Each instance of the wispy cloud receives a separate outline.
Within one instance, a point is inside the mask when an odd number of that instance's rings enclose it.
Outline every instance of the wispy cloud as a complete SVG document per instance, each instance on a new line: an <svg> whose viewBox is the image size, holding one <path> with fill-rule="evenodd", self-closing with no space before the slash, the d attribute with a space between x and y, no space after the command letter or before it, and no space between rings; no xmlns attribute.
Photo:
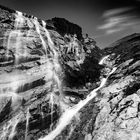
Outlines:
<svg viewBox="0 0 140 140"><path fill-rule="evenodd" d="M122 8L112 9L106 11L103 13L103 17L108 17L120 14L127 12L134 9L134 7L126 7Z"/></svg>
<svg viewBox="0 0 140 140"><path fill-rule="evenodd" d="M128 18L129 17L121 16L118 16L114 17L110 17L105 20L105 24L102 25L97 28L99 29L109 29L119 25L120 24L125 22Z"/></svg>
<svg viewBox="0 0 140 140"><path fill-rule="evenodd" d="M122 30L122 28L119 28L115 29L110 29L106 31L106 34L112 34L118 32Z"/></svg>
<svg viewBox="0 0 140 140"><path fill-rule="evenodd" d="M98 30L102 30L106 32L104 33L108 35L109 34L111 34L116 33L124 30L132 25L134 25L140 23L140 22L139 18L135 15L130 14L133 9L134 11L134 7L125 7L123 8L113 9L105 11L103 14L104 24L97 27Z"/></svg>

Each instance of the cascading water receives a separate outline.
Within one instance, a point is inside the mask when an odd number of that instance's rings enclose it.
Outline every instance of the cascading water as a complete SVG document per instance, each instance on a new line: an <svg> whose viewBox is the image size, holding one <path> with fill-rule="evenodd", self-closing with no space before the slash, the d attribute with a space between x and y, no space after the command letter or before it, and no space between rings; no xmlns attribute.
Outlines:
<svg viewBox="0 0 140 140"><path fill-rule="evenodd" d="M44 32L45 30L45 35L46 35L48 40L48 44L50 48L51 51L52 49L53 55L53 68L54 66L53 73L53 77L54 79L57 83L58 88L60 93L62 94L61 83L61 82L57 74L57 70L58 72L61 68L61 66L59 64L58 58L58 54L54 48L54 44L47 29L46 30L46 25L45 21L42 21Z"/></svg>
<svg viewBox="0 0 140 140"><path fill-rule="evenodd" d="M46 35L48 40L48 44L50 48L50 50L54 51L53 52L54 60L56 60L57 62L58 58L57 60L58 56L57 53L54 48L54 44L47 29L46 30L46 25L45 21L42 21L44 32L45 30L45 35Z"/></svg>
<svg viewBox="0 0 140 140"><path fill-rule="evenodd" d="M3 132L0 136L0 140L6 140L4 139L12 140L13 138L16 134L16 130L17 124L18 124L20 120L20 116L17 115L17 116L12 119L13 120L8 121L8 123L3 126L3 131L1 132Z"/></svg>
<svg viewBox="0 0 140 140"><path fill-rule="evenodd" d="M26 125L25 136L25 140L27 140L28 131L29 121L30 116L29 111L29 109L27 109L26 118Z"/></svg>
<svg viewBox="0 0 140 140"><path fill-rule="evenodd" d="M23 27L24 20L23 15L23 13L18 11L15 12L18 13L14 16L16 16L15 21L15 25L13 26L17 29Z"/></svg>
<svg viewBox="0 0 140 140"><path fill-rule="evenodd" d="M21 31L19 30L12 30L12 32L11 30L9 34L8 32L9 36L8 34L9 38L8 36L7 47L7 54L6 54L8 58L8 55L9 49L14 47L15 53L15 64L19 63L18 62L18 54L19 56L18 52L19 54L18 50L21 42L20 37L21 35Z"/></svg>
<svg viewBox="0 0 140 140"><path fill-rule="evenodd" d="M22 13L17 11L15 15L15 21L14 26L15 28L9 32L8 30L5 35L7 36L8 34L8 39L6 44L7 49L5 50L7 50L6 54L5 54L8 59L9 55L9 50L12 48L14 48L15 54L15 64L14 62L15 66L18 62L18 53L19 49L21 46L21 39L20 41L21 35L22 35L20 30L19 29L22 25L24 21L23 16L22 18ZM5 79L5 83L4 84L2 80L0 81L1 87L2 88L0 93L0 97L12 97L12 101L13 103L19 99L20 97L16 92L16 90L18 86L20 83L18 81L19 77L15 75L14 75L10 77L7 78L9 79ZM3 91L2 89L7 89ZM7 80L9 81L6 81ZM6 83L8 84L5 84Z"/></svg>
<svg viewBox="0 0 140 140"><path fill-rule="evenodd" d="M50 35L47 29L46 28L46 23L43 21L42 20L43 29L45 32L45 36L47 37L48 45L46 43L43 36L42 35L40 29L40 25L36 18L34 20L35 27L37 32L38 33L42 43L44 49L46 54L46 59L48 60L47 65L49 66L47 67L52 66L51 69L52 67L52 78L53 84L57 84L57 86L59 90L60 93L61 91L61 83L57 74L57 71L59 71L60 67L58 60L58 55L56 51L55 50L53 42L51 39ZM54 92L52 87L51 91L52 90L50 94L49 105L51 109L51 123L50 130L52 130L53 115L54 97ZM52 56L52 58L50 61L47 55L47 47L51 47L49 49ZM46 75L46 79L47 81L47 77Z"/></svg>
<svg viewBox="0 0 140 140"><path fill-rule="evenodd" d="M17 11L15 15L15 23L14 25L15 29L10 31L10 33L8 32L9 35L7 43L7 51L13 47L14 47L15 53L15 64L18 64L19 56L22 54L18 53L21 51L19 51L22 47L22 43L21 36L22 38L22 33L20 29L23 25L24 21L24 20L23 16L21 12Z"/></svg>
<svg viewBox="0 0 140 140"><path fill-rule="evenodd" d="M16 129L18 122L19 124L20 118L16 118L15 122L13 124L11 132L9 136L9 139L13 139L13 138L16 134Z"/></svg>
<svg viewBox="0 0 140 140"><path fill-rule="evenodd" d="M22 32L21 34L20 28L23 26L24 18L22 17L22 13L17 11L15 14L15 18L14 29L9 31L9 29L5 34L6 38L8 35L8 38L6 42L3 43L5 43L7 48L6 49L6 54L5 54L7 58L9 57L9 53L10 49L13 49L15 54L14 66L18 64L19 55L19 50L22 46L21 41ZM18 87L21 83L19 81L20 78L17 74L16 76L16 71L15 74L11 75L4 79L4 82L1 78L0 83L0 98L7 98L11 97L11 102L12 102L11 106L13 111L16 109L15 105L19 98L20 100L21 98L21 96L16 93L16 91ZM0 135L0 139L2 140L9 139L7 140L12 140L13 138L16 134L16 128L20 120L20 115L17 115L14 117L6 123L5 124L3 127L2 135L1 133Z"/></svg>
<svg viewBox="0 0 140 140"><path fill-rule="evenodd" d="M54 44L47 29L46 28L46 24L43 20L42 22L44 31L45 31L45 35L46 35L48 40L48 44L50 48L51 51L52 49L53 57L52 61L53 65L53 81L57 83L57 87L59 91L60 95L60 99L61 101L62 91L61 86L61 82L57 74L57 71L59 71L60 67L58 60L58 55L54 48ZM54 95L53 91L50 95L50 101L51 111L51 123L50 130L52 130L53 118L53 113L52 113L54 110L53 111L54 101Z"/></svg>
<svg viewBox="0 0 140 140"><path fill-rule="evenodd" d="M43 48L44 48L46 56L45 54L46 58L47 56L47 52L46 49L47 51L47 46L45 41L42 35L41 36L40 25L36 17L33 22L34 22L36 30L41 40Z"/></svg>
<svg viewBox="0 0 140 140"><path fill-rule="evenodd" d="M64 112L60 118L56 128L46 136L43 138L38 139L40 140L52 140L61 133L66 126L70 123L73 118L73 116L74 118L80 109L81 109L91 100L97 95L97 91L99 90L105 85L108 78L108 77L118 68L114 67L107 77L102 79L101 82L100 86L92 91L87 97L86 99L82 100L77 104L72 107L70 107ZM102 59L99 63L101 65L103 64L105 59L109 57L106 57Z"/></svg>
<svg viewBox="0 0 140 140"><path fill-rule="evenodd" d="M40 29L40 25L36 18L35 17L34 22L36 29L37 33L38 33L42 43L44 50L47 50L47 46L48 47L50 47L50 52L52 52L52 60L49 60L47 56L47 51L45 51L46 53L46 55L45 55L48 60L48 68L50 64L52 67L53 65L53 71L52 69L53 73L53 77L57 84L60 89L61 85L60 83L61 83L57 74L57 71L59 71L60 67L58 60L58 55L54 47L53 41L52 41L49 33L45 26L46 26L46 24L43 20L42 22L43 26L43 30L45 31L45 35L47 38L48 42L48 46L47 45L41 33Z"/></svg>
<svg viewBox="0 0 140 140"><path fill-rule="evenodd" d="M22 33L21 33L20 29L23 25L24 19L22 15L22 13L17 11L15 14L15 21L14 26L15 28L9 32L9 29L5 34L6 38L8 35L8 38L6 42L3 42L7 44L6 47L7 47L6 50L7 51L5 55L6 55L7 59L9 56L9 51L12 47L13 48L15 55L14 65L17 65L18 64L19 54L20 56L19 51L19 49L22 47L21 40ZM1 88L6 89L8 89L4 92L2 91L0 95L0 97L4 97L5 95L5 97L10 96L12 97L12 102L16 101L16 100L21 97L16 93L16 90L18 86L20 83L18 81L19 78L17 74L16 76L16 72L15 75L14 75L10 77L7 78L9 79L5 79L5 82L9 84L2 83L4 82L2 81L0 82L1 86ZM9 81L6 81L7 80ZM7 87L9 88L6 88Z"/></svg>
<svg viewBox="0 0 140 140"><path fill-rule="evenodd" d="M99 65L102 65L104 62L109 56L108 54L107 56L103 57L99 63Z"/></svg>
<svg viewBox="0 0 140 140"><path fill-rule="evenodd" d="M52 132L52 126L53 122L52 124L53 120L53 109L54 103L53 94L50 95L50 100L49 104L51 108L51 124L50 129Z"/></svg>

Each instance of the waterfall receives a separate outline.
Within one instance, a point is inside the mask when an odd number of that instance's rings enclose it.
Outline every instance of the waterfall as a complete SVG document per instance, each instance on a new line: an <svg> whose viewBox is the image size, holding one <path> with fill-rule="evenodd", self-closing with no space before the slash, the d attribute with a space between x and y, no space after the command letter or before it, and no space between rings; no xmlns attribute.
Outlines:
<svg viewBox="0 0 140 140"><path fill-rule="evenodd" d="M47 61L48 59L48 67L51 66L53 73L53 78L55 81L56 83L57 81L58 88L61 89L60 86L61 88L61 80L60 82L59 78L57 74L57 71L60 71L61 67L58 60L58 54L55 49L54 44L52 40L48 31L45 26L46 26L46 24L43 20L42 22L43 26L43 30L45 31L45 36L47 37L48 45L47 45L45 40L42 34L41 33L40 29L40 25L36 18L34 20L35 27L38 34L40 38L44 49L46 53L46 56L45 54ZM52 59L50 60L47 55L47 51L48 47L49 49L52 53L51 56L52 54Z"/></svg>
<svg viewBox="0 0 140 140"><path fill-rule="evenodd" d="M16 134L16 129L18 122L19 124L20 119L20 115L18 115L16 116L10 120L9 119L8 123L6 123L3 127L3 131L1 132L3 132L0 136L0 140L4 140L9 139L7 140L12 140L13 138Z"/></svg>
<svg viewBox="0 0 140 140"><path fill-rule="evenodd" d="M51 94L50 95L50 100L49 105L51 108L51 123L50 130L52 130L53 118L53 113L54 109L53 111L54 101L54 97L53 96L55 95Z"/></svg>
<svg viewBox="0 0 140 140"><path fill-rule="evenodd" d="M16 11L16 15L14 16L16 16L15 21L15 25L14 25L16 29L23 27L24 20L23 15L23 13L18 11Z"/></svg>
<svg viewBox="0 0 140 140"><path fill-rule="evenodd" d="M41 39L42 44L45 51L45 55L47 60L47 67L51 69L52 81L53 82L51 88L51 92L49 94L49 104L51 112L50 115L51 113L51 123L50 130L52 130L53 123L53 119L54 105L54 91L53 87L56 83L60 94L60 99L61 101L62 91L61 86L61 82L59 78L58 73L60 71L61 67L58 60L58 53L56 52L54 44L50 36L50 34L48 30L46 28L46 24L43 20L42 22L42 26L43 24L42 28L39 22L38 23L37 18L35 18L34 21L35 27L40 39ZM51 59L47 56L48 54L47 55L47 50L49 50L51 55ZM43 29L45 35L43 36L41 32L41 28ZM48 75L46 75L46 80L48 80ZM46 43L45 36L47 39L47 45Z"/></svg>
<svg viewBox="0 0 140 140"><path fill-rule="evenodd" d="M15 15L15 18L14 29L9 32L9 31L5 34L8 34L7 47L7 54L6 54L8 57L8 52L12 47L15 51L14 53L15 55L15 64L18 64L18 62L20 55L21 55L19 50L22 48L22 39L21 41L22 34L21 29L23 26L24 22L24 18L22 14L22 13L17 11Z"/></svg>
<svg viewBox="0 0 140 140"><path fill-rule="evenodd" d="M54 44L47 29L46 28L46 23L43 21L42 21L44 32L45 30L45 34L48 40L48 42L50 49L53 53L53 68L54 66L53 76L55 80L57 83L58 88L60 93L62 94L61 83L61 82L57 74L57 70L58 72L61 68L61 67L58 60L58 54L55 49L54 46Z"/></svg>
<svg viewBox="0 0 140 140"><path fill-rule="evenodd" d="M5 34L6 38L8 34L8 38L6 44L6 54L5 54L8 59L9 55L9 50L12 49L13 49L15 56L15 60L14 65L17 65L18 64L19 54L20 56L19 51L19 50L22 46L22 45L21 41L22 42L21 38L22 36L21 29L19 29L23 26L24 20L22 13L17 11L15 14L15 19L14 26L15 28L9 31L9 29ZM15 72L13 75L10 75L6 78L5 79L3 83L2 76L0 81L1 87L0 97L12 97L12 103L13 103L19 99L20 97L16 92L17 89L20 84L23 84L19 82L20 77L19 76L18 74L17 76ZM6 76L5 74L4 78ZM4 90L5 89L7 90Z"/></svg>
<svg viewBox="0 0 140 140"><path fill-rule="evenodd" d="M27 109L26 118L26 125L25 136L25 140L27 140L28 131L29 121L30 116L29 111L29 109Z"/></svg>
<svg viewBox="0 0 140 140"><path fill-rule="evenodd" d="M16 129L18 122L19 124L20 118L18 118L18 116L15 118L15 122L13 122L12 130L9 136L9 139L13 139L13 138L16 134Z"/></svg>
<svg viewBox="0 0 140 140"><path fill-rule="evenodd" d="M38 21L37 22L37 18L35 18L34 21L35 27L38 34L41 40L43 47L45 51L46 55L45 54L47 61L48 59L47 64L48 67L51 66L52 72L53 73L52 80L56 82L58 87L59 91L61 91L61 82L58 76L57 71L59 71L60 68L61 70L61 66L59 64L58 59L58 55L54 47L54 44L50 36L49 32L46 28L45 25L46 27L46 23L43 21L42 20L43 28L42 26L44 33L45 31L45 37L47 37L48 45L47 45L45 40L42 34L41 33L40 29L41 27ZM47 55L47 49L49 49L51 53L52 59L49 59ZM52 99L49 101L52 101L51 105L52 103L53 105L53 99L51 97L53 97L53 95L50 95L50 99ZM47 77L46 78L47 80Z"/></svg>
<svg viewBox="0 0 140 140"><path fill-rule="evenodd" d="M40 25L36 17L33 22L34 22L36 30L41 40L43 48L44 48L45 52L45 55L47 59L47 45L41 33L40 29Z"/></svg>
<svg viewBox="0 0 140 140"><path fill-rule="evenodd" d="M105 62L104 61L110 56L108 55L104 57L100 60L99 65L101 65Z"/></svg>

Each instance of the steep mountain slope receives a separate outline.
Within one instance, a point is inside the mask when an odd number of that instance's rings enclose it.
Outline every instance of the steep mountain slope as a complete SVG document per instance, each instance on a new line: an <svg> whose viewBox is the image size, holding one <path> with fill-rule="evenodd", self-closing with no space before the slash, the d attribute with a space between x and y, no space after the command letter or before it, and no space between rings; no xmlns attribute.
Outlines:
<svg viewBox="0 0 140 140"><path fill-rule="evenodd" d="M92 134L94 140L129 140L135 140L140 139L139 129L140 125L139 114L140 108L139 110L140 100L140 34L133 34L129 36L128 36L113 44L114 45L110 48L106 48L105 51L110 54L110 60L106 62L107 66L116 65L117 69L108 80L108 82L104 88L100 91L101 96L99 99L99 106L100 110L96 118L96 120L94 124L94 130Z"/></svg>

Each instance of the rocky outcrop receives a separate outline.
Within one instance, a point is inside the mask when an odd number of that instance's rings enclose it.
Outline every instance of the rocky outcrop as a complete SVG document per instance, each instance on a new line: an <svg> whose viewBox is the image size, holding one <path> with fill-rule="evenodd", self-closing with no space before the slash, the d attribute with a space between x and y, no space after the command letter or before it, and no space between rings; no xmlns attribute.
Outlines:
<svg viewBox="0 0 140 140"><path fill-rule="evenodd" d="M46 20L46 23L48 23L47 27L53 27L53 29L54 29L60 34L63 36L66 34L72 35L76 35L78 39L78 40L82 40L83 39L82 34L82 28L79 26L75 24L70 22L67 20L63 18L59 18L55 17L55 18L50 19L52 20Z"/></svg>

